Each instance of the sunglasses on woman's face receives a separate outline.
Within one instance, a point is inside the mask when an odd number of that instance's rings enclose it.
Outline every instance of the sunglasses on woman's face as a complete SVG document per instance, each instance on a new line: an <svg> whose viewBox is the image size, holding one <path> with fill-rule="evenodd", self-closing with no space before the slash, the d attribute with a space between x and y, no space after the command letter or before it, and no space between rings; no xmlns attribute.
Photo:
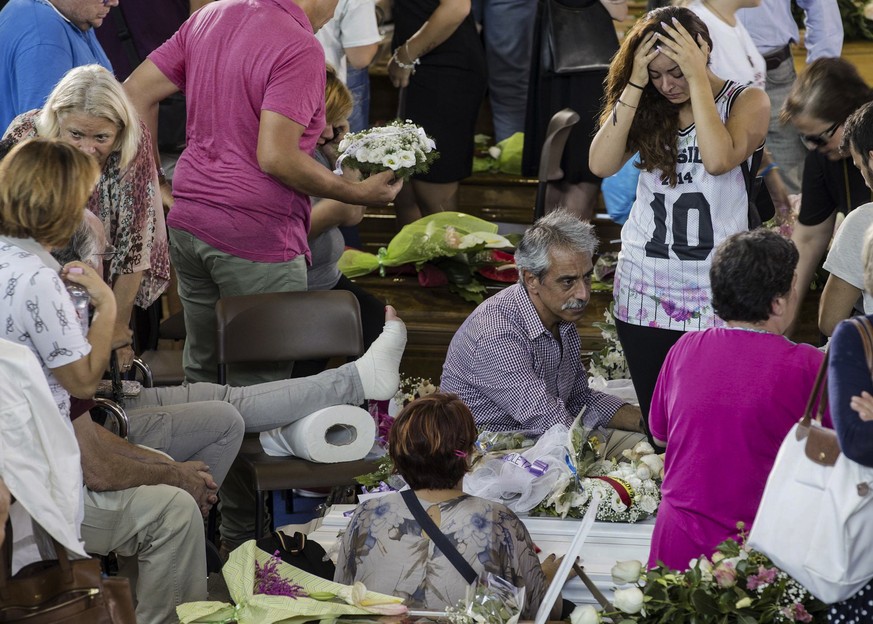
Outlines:
<svg viewBox="0 0 873 624"><path fill-rule="evenodd" d="M843 122L836 122L823 132L816 134L800 134L800 140L810 149L822 147L828 143L842 123Z"/></svg>

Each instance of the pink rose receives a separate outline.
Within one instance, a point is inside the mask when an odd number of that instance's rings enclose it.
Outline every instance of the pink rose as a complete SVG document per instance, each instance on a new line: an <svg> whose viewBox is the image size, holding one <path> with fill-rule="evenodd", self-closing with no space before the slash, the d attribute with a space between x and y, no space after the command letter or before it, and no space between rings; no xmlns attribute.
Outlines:
<svg viewBox="0 0 873 624"><path fill-rule="evenodd" d="M773 583L776 577L778 571L774 568L767 568L762 565L760 565L757 574L750 575L747 580L747 588L750 590L754 590L760 587L768 585Z"/></svg>
<svg viewBox="0 0 873 624"><path fill-rule="evenodd" d="M713 573L713 575L719 587L723 588L728 588L732 587L736 584L737 576L737 572L733 563L726 561L717 566Z"/></svg>

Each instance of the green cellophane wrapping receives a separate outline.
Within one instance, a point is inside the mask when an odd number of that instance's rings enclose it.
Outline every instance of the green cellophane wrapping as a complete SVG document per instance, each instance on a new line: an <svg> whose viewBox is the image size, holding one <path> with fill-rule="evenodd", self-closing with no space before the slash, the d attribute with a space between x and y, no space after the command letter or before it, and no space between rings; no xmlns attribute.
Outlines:
<svg viewBox="0 0 873 624"><path fill-rule="evenodd" d="M403 227L386 248L380 249L377 255L355 250L347 250L338 263L341 272L348 278L358 277L386 267L394 267L406 264L420 264L436 258L453 256L476 247L495 248L511 247L511 243L497 233L498 228L496 224L459 212L440 212L425 217Z"/></svg>

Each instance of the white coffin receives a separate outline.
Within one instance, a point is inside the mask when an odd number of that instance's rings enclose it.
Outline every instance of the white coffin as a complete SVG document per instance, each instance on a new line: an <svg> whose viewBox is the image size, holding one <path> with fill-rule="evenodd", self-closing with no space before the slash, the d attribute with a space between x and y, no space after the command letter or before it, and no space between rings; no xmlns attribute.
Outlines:
<svg viewBox="0 0 873 624"><path fill-rule="evenodd" d="M613 588L610 571L616 561L636 559L644 563L647 561L654 524L654 519L635 524L596 522L583 547L582 564L586 572L602 592L611 600ZM544 557L551 553L564 554L578 528L579 520L537 517L527 517L522 514L521 518ZM316 540L330 553L338 535L348 525L348 518L345 513L354 510L355 505L334 505L322 519L320 524L310 532L310 538ZM596 603L595 599L579 579L575 578L564 585L563 597L577 604Z"/></svg>

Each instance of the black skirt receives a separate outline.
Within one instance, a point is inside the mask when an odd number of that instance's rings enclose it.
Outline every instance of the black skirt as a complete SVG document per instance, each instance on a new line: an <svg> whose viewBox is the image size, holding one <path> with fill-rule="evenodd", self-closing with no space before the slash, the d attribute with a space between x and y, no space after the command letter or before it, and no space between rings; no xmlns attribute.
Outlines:
<svg viewBox="0 0 873 624"><path fill-rule="evenodd" d="M484 50L472 17L468 15L447 40L422 57L405 91L404 117L423 127L426 133L434 138L440 158L434 162L428 173L413 177L427 182L444 183L455 182L471 175L476 121L486 91L486 76ZM439 0L397 0L394 5L395 29L393 47L399 47L421 27L439 5Z"/></svg>
<svg viewBox="0 0 873 624"><path fill-rule="evenodd" d="M599 70L560 75L553 74L542 71L542 43L544 36L543 1L539 0L535 28L527 107L523 161L523 174L536 178L541 152L549 122L554 114L560 110L569 107L580 115L580 121L571 130L561 163L565 181L569 183L589 182L599 184L601 180L591 172L588 166L588 154L592 139L597 130L603 91L603 84L607 74L607 70ZM582 7L592 4L592 0L561 0L561 4L574 7Z"/></svg>

